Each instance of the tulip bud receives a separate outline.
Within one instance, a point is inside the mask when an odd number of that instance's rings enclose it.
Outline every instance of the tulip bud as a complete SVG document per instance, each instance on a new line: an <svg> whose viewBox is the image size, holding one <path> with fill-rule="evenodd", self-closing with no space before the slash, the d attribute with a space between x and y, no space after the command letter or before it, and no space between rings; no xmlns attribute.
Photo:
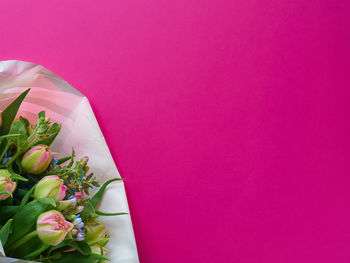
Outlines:
<svg viewBox="0 0 350 263"><path fill-rule="evenodd" d="M39 174L45 171L48 167L50 163L52 158L52 154L51 151L48 146L44 145L36 145L24 154L21 164L24 170L29 173L35 174Z"/></svg>
<svg viewBox="0 0 350 263"><path fill-rule="evenodd" d="M108 242L108 239L105 238L106 234L105 230L106 228L105 226L101 225L86 225L85 227L87 231L86 230L85 241L90 245L95 244L97 243L103 246Z"/></svg>
<svg viewBox="0 0 350 263"><path fill-rule="evenodd" d="M58 204L57 210L60 211L61 211L68 208L69 207L73 205L74 205L73 202L73 200L62 200L64 201L59 201Z"/></svg>
<svg viewBox="0 0 350 263"><path fill-rule="evenodd" d="M11 193L15 190L16 186L16 182L13 182L11 179L11 174L8 170L4 169L0 169L0 191L7 191ZM4 200L8 198L11 195L7 194L0 194L0 200Z"/></svg>
<svg viewBox="0 0 350 263"><path fill-rule="evenodd" d="M37 220L37 233L40 240L46 244L53 246L55 246L62 242L65 238L68 232L70 232L73 228L73 224L72 224L64 219L63 215L59 212L55 210L51 210L44 213L39 216Z"/></svg>
<svg viewBox="0 0 350 263"><path fill-rule="evenodd" d="M91 253L99 255L103 255L107 254L109 250L104 247L101 246L97 244L93 245L90 246L91 250ZM103 260L102 262L108 262L104 260ZM102 247L102 252L101 250Z"/></svg>
<svg viewBox="0 0 350 263"><path fill-rule="evenodd" d="M34 199L43 198L47 197L52 198L57 201L59 201L63 200L66 194L67 187L63 184L63 180L58 177L59 176L53 175L49 175L51 176L46 176L44 177L40 180L35 188L34 193Z"/></svg>

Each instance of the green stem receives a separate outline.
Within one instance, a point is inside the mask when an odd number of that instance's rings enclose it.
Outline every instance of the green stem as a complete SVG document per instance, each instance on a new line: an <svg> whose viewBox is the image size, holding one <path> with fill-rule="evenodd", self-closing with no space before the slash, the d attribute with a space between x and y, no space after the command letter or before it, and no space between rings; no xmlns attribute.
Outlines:
<svg viewBox="0 0 350 263"><path fill-rule="evenodd" d="M17 158L20 154L21 153L17 152L16 153L6 165L6 167L9 167Z"/></svg>
<svg viewBox="0 0 350 263"><path fill-rule="evenodd" d="M7 151L10 145L11 144L7 143L3 151L0 156L0 160L2 160L3 157Z"/></svg>
<svg viewBox="0 0 350 263"><path fill-rule="evenodd" d="M49 256L44 258L36 259L31 260L34 262L39 262L39 260L46 260L54 257L55 255L51 256Z"/></svg>
<svg viewBox="0 0 350 263"><path fill-rule="evenodd" d="M122 215L126 215L129 214L124 212L116 213L108 213L97 210L95 210L95 212L97 215L104 216L111 216Z"/></svg>
<svg viewBox="0 0 350 263"><path fill-rule="evenodd" d="M36 139L35 141L37 135L34 131L28 138L27 140L29 143L28 149L29 148L30 148L36 143Z"/></svg>
<svg viewBox="0 0 350 263"><path fill-rule="evenodd" d="M29 240L36 236L37 235L37 231L36 230L34 231L30 233L29 233L21 239L7 249L9 252L19 247Z"/></svg>
<svg viewBox="0 0 350 263"><path fill-rule="evenodd" d="M13 137L17 137L21 135L19 134L9 134L1 136L0 137L0 142L4 141L2 140L4 139Z"/></svg>

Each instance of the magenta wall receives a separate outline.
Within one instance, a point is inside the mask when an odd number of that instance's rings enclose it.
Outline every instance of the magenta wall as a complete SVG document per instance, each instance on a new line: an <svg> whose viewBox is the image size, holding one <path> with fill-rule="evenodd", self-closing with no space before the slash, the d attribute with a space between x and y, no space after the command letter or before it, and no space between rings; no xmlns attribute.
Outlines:
<svg viewBox="0 0 350 263"><path fill-rule="evenodd" d="M350 262L350 124L349 119L350 77L350 1L344 0L191 0L37 1L13 1L0 3L0 60L17 59L39 63L57 73L87 96L91 102L121 173L126 179L126 185L141 262L160 263L264 262L271 263Z"/></svg>

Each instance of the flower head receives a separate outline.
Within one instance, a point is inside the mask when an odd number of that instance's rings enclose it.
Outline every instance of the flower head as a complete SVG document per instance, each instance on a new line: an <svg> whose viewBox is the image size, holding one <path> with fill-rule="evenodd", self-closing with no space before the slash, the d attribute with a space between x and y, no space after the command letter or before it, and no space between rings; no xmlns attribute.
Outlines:
<svg viewBox="0 0 350 263"><path fill-rule="evenodd" d="M59 176L53 175L49 175L51 176L46 176L41 179L38 183L34 191L34 199L49 197L55 199L56 201L60 201L63 200L66 194L67 187L63 184L63 180L58 177Z"/></svg>
<svg viewBox="0 0 350 263"><path fill-rule="evenodd" d="M108 253L108 249L107 249L104 247L98 244L95 244L90 246L91 250L92 253L95 254L100 255L104 255ZM107 262L106 260L102 260L101 262Z"/></svg>
<svg viewBox="0 0 350 263"><path fill-rule="evenodd" d="M44 213L39 216L37 220L37 234L41 241L48 245L55 246L62 242L66 236L68 232L70 232L73 228L73 224L72 224L64 219L63 215L59 212L55 210L51 210Z"/></svg>
<svg viewBox="0 0 350 263"><path fill-rule="evenodd" d="M80 217L80 215L77 215L73 221L73 223L77 228L81 228L84 227L84 223Z"/></svg>
<svg viewBox="0 0 350 263"><path fill-rule="evenodd" d="M72 200L72 205L74 205L74 207L77 203L77 199L78 200L75 196L71 196L70 195L69 200Z"/></svg>
<svg viewBox="0 0 350 263"><path fill-rule="evenodd" d="M61 211L68 208L75 205L73 205L73 200L61 200L63 201L59 201L58 204L57 210Z"/></svg>
<svg viewBox="0 0 350 263"><path fill-rule="evenodd" d="M25 153L22 159L21 164L24 170L29 173L35 174L39 174L45 171L48 167L50 163L52 158L52 155L51 151L48 146L44 145L36 145L29 150Z"/></svg>
<svg viewBox="0 0 350 263"><path fill-rule="evenodd" d="M83 231L81 230L79 230L76 236L76 240L79 241L83 241L85 239L85 235Z"/></svg>
<svg viewBox="0 0 350 263"><path fill-rule="evenodd" d="M86 230L86 234L85 238L87 243L90 245L98 243L99 244L103 246L108 242L108 239L106 239L106 231L105 233L106 227L102 225L87 225L85 226Z"/></svg>
<svg viewBox="0 0 350 263"><path fill-rule="evenodd" d="M16 186L16 182L13 182L11 179L11 173L6 169L0 169L0 191L7 191L11 193L15 190ZM3 193L5 194L0 194L0 200L4 200L8 198L10 195L11 194Z"/></svg>
<svg viewBox="0 0 350 263"><path fill-rule="evenodd" d="M76 192L74 195L74 197L78 198L77 199L77 200L81 199L85 199L86 198L84 194L83 193L79 191L80 192Z"/></svg>

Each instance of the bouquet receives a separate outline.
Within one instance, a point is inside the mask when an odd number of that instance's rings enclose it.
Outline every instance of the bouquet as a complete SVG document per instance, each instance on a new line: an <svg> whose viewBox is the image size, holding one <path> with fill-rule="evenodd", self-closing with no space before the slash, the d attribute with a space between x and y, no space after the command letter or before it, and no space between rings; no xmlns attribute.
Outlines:
<svg viewBox="0 0 350 263"><path fill-rule="evenodd" d="M105 247L109 240L109 236L104 225L99 220L99 216L112 216L128 214L123 212L109 213L98 210L98 205L107 186L113 181L122 180L121 178L114 178L100 185L93 173L89 171L88 157L77 159L73 148L71 155L59 158L59 153L55 153L50 147L61 130L61 125L57 123L52 123L44 111L38 112L37 123L31 123L25 118L21 116L15 120L20 106L30 89L28 89L15 99L1 114L0 137L0 240L7 256L34 261L47 262L104 262L109 260L106 256L107 251ZM90 196L90 191L95 188L94 194Z"/></svg>

